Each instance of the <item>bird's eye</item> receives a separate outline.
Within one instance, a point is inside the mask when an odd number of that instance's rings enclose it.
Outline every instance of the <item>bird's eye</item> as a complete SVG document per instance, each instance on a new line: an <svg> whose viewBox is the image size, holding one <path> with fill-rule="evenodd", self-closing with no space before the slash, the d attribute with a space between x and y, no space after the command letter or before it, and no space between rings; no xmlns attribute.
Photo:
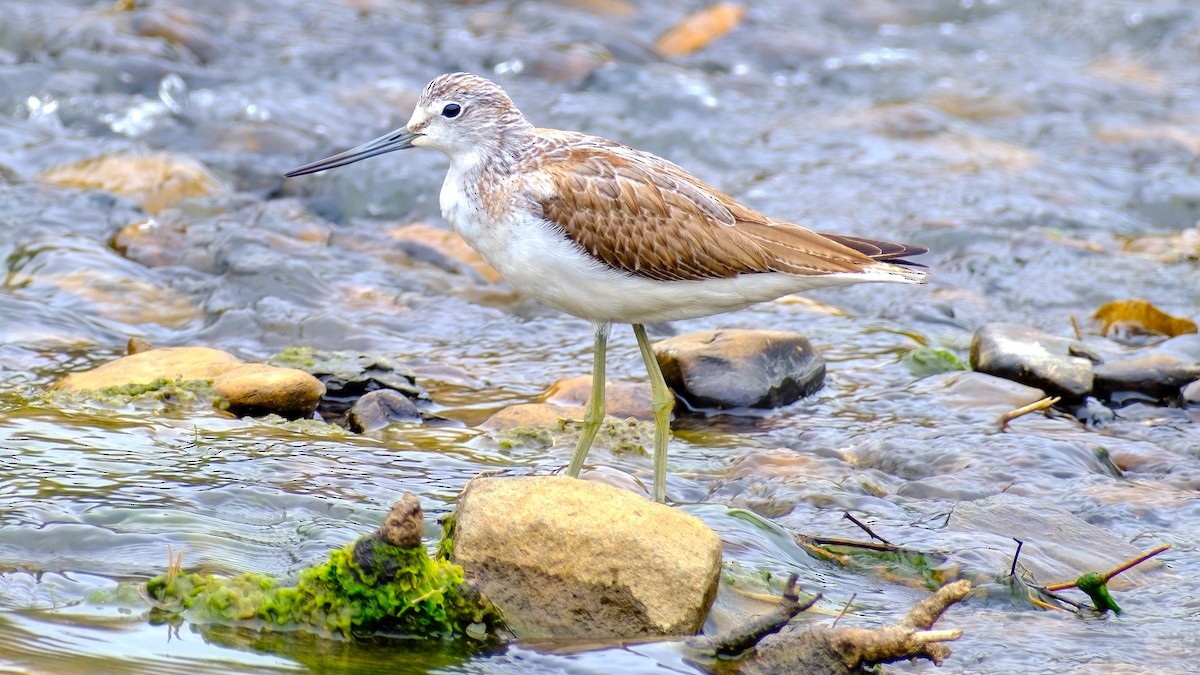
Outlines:
<svg viewBox="0 0 1200 675"><path fill-rule="evenodd" d="M443 117L450 118L455 118L460 114L462 109L459 104L451 103L444 107L441 113Z"/></svg>

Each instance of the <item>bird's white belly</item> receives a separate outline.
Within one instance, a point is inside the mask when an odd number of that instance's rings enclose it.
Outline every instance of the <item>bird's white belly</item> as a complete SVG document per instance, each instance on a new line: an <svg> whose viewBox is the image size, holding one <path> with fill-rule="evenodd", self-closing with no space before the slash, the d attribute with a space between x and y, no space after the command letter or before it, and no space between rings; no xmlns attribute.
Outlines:
<svg viewBox="0 0 1200 675"><path fill-rule="evenodd" d="M637 276L612 268L589 255L551 223L532 215L521 214L497 223L480 212L467 209L462 201L443 202L445 217L466 241L517 290L566 313L595 322L626 323L648 323L688 319L735 310L792 293L819 287L889 279L870 273L833 274L816 277L804 277L782 274L757 274L700 281L659 281Z"/></svg>

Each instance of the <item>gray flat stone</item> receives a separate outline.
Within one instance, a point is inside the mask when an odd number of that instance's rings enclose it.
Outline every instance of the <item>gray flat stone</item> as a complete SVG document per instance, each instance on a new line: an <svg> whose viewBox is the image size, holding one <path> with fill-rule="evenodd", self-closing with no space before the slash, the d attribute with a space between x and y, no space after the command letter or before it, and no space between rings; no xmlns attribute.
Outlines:
<svg viewBox="0 0 1200 675"><path fill-rule="evenodd" d="M1088 353L1087 348L1077 341L1053 335L1028 326L1003 323L991 323L982 327L976 332L971 345L971 365L976 370L1041 389L1052 395L1059 395L1069 398L1080 398L1093 389L1093 360L1078 355Z"/></svg>

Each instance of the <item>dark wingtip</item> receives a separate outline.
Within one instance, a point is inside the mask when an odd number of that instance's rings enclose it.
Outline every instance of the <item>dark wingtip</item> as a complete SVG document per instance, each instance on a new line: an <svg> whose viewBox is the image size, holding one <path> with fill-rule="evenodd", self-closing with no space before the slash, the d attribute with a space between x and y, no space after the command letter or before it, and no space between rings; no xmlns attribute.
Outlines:
<svg viewBox="0 0 1200 675"><path fill-rule="evenodd" d="M919 255L929 252L926 247L909 244L904 244L849 236L824 233L819 233L823 236L878 261L919 268L926 268L926 265L904 259L910 257Z"/></svg>

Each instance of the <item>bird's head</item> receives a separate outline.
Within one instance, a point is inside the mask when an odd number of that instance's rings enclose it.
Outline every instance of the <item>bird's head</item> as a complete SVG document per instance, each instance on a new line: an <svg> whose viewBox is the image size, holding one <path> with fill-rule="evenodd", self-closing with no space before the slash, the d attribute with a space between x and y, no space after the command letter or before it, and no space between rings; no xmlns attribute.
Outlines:
<svg viewBox="0 0 1200 675"><path fill-rule="evenodd" d="M345 165L382 154L412 147L422 147L440 150L454 159L483 149L501 147L508 136L519 130L533 129L500 86L486 79L467 73L450 73L438 77L428 84L421 94L411 118L405 126L358 147L295 169L285 174L289 177L313 173Z"/></svg>

